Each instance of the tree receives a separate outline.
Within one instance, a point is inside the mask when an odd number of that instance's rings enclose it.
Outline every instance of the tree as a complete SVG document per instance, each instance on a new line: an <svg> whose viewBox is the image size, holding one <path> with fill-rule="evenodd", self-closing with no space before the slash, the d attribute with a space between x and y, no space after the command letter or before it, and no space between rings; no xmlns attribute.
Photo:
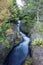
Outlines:
<svg viewBox="0 0 43 65"><path fill-rule="evenodd" d="M23 0L27 3L26 4L24 8L24 11L25 13L30 12L35 12L37 15L36 14L37 20L38 23L40 19L39 17L41 16L39 15L41 11L42 13L43 5L43 0Z"/></svg>

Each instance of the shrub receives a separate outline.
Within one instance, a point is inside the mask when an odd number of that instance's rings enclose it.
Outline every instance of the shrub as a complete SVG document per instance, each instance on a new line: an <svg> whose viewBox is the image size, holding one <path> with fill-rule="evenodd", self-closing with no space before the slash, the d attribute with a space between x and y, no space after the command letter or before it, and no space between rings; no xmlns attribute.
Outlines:
<svg viewBox="0 0 43 65"><path fill-rule="evenodd" d="M43 35L43 23L40 22L35 25L36 29L40 32L39 33Z"/></svg>
<svg viewBox="0 0 43 65"><path fill-rule="evenodd" d="M36 39L32 41L32 45L37 46L43 47L43 40L41 39Z"/></svg>
<svg viewBox="0 0 43 65"><path fill-rule="evenodd" d="M9 48L10 46L8 40L6 38L6 30L10 28L10 26L8 22L7 24L8 20L6 19L5 18L0 26L0 43L2 43L2 46Z"/></svg>
<svg viewBox="0 0 43 65"><path fill-rule="evenodd" d="M29 12L29 14L23 17L22 22L23 24L27 23L28 27L28 28L32 28L33 27L35 23L35 18L34 20L35 14L31 13L31 15Z"/></svg>
<svg viewBox="0 0 43 65"><path fill-rule="evenodd" d="M0 43L2 43L2 46L9 48L10 48L9 42L5 39L2 37L0 37Z"/></svg>

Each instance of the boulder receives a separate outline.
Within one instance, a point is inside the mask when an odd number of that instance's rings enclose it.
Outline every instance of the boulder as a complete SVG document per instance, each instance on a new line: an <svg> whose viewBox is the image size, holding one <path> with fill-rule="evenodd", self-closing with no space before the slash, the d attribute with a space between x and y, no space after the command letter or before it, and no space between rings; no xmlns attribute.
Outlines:
<svg viewBox="0 0 43 65"><path fill-rule="evenodd" d="M20 28L22 31L23 32L28 36L32 35L31 34L30 32L31 28L30 30L28 23L21 23L21 27Z"/></svg>

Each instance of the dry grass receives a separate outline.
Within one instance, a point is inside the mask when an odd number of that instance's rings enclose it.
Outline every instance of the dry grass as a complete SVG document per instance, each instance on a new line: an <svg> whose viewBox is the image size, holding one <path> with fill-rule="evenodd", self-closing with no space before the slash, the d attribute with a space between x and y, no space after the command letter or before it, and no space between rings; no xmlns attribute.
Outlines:
<svg viewBox="0 0 43 65"><path fill-rule="evenodd" d="M0 9L1 7L0 12L0 19L3 19L5 15L6 18L6 16L10 16L11 14L8 9L7 2L7 0L3 0L5 1L0 1Z"/></svg>

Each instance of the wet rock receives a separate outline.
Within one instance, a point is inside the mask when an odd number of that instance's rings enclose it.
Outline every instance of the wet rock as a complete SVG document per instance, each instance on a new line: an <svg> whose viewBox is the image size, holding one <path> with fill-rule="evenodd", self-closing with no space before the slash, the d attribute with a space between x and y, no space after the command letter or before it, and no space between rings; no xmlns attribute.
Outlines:
<svg viewBox="0 0 43 65"><path fill-rule="evenodd" d="M22 35L18 32L17 31L17 36L15 42L15 46L22 42L23 40L23 39Z"/></svg>

